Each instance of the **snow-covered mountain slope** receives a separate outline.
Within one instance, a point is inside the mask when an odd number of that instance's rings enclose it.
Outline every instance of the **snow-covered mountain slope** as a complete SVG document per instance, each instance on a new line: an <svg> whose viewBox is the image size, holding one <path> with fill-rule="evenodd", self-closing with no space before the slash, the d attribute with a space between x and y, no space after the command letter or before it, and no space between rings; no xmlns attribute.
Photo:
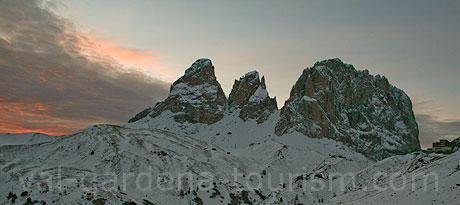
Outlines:
<svg viewBox="0 0 460 205"><path fill-rule="evenodd" d="M139 129L133 130L111 125L98 125L44 144L20 146L3 146L0 151L3 159L0 163L1 171L1 193L7 193L11 191L19 194L24 189L21 185L21 180L30 188L29 195L34 200L50 202L54 200L59 204L80 203L88 202L84 196L94 188L101 196L95 196L94 200L103 198L113 203L135 199L140 202L145 198L154 202L158 200L165 202L169 201L173 204L182 204L190 199L182 199L174 197L180 190L175 190L168 192L151 191L141 192L135 188L135 178L128 180L125 184L121 181L108 186L116 190L103 190L103 183L114 175L120 180L124 174L138 174L142 172L152 172L152 176L155 181L158 174L167 172L173 175L180 172L200 173L204 170L214 173L216 177L222 178L223 170L230 170L234 167L239 168L244 166L238 160L233 158L222 151L207 143L182 136L173 135L166 132L162 132ZM59 192L58 187L34 187L44 182L40 179L57 176L62 175L63 190ZM43 178L33 174L43 174ZM141 181L141 187L147 186ZM152 193L159 193L159 195L152 195ZM125 185L126 191L123 187L118 188Z"/></svg>
<svg viewBox="0 0 460 205"><path fill-rule="evenodd" d="M240 118L245 120L249 119L256 119L258 123L262 123L277 109L277 105L276 98L270 98L266 87L264 75L260 80L259 77L259 73L256 71L251 71L244 75L239 80L235 80L233 87L228 100L229 109L240 109Z"/></svg>
<svg viewBox="0 0 460 205"><path fill-rule="evenodd" d="M0 133L0 146L5 145L24 145L35 144L50 141L56 138L56 137L40 133Z"/></svg>
<svg viewBox="0 0 460 205"><path fill-rule="evenodd" d="M433 154L429 155L419 153L402 156L397 156L386 159L371 166L358 173L359 178L357 181L361 184L361 189L353 190L348 193L330 200L328 203L333 204L459 204L460 198L460 151L447 156ZM371 172L378 172L385 173L376 178L374 185L368 186L368 190L363 190L363 184L370 182L369 177L376 176Z"/></svg>
<svg viewBox="0 0 460 205"><path fill-rule="evenodd" d="M401 90L390 84L388 79L379 75L375 76L369 74L367 70L361 71L357 70L351 65L343 63L340 59L331 59L318 62L312 67L305 69L293 87L289 98L279 112L276 105L276 99L269 97L264 78L260 80L258 71L251 71L236 81L227 100L214 74L214 67L209 59L198 59L185 72L183 76L173 83L168 98L152 107L145 109L128 122L134 122L144 119L157 118L165 112L172 113L167 116L173 117L175 122L182 123L186 122L211 125L220 122L228 111L239 112L240 119L257 119L258 123L264 122L272 115L279 115L278 121L273 127L267 128L275 134L282 137L286 134L297 132L301 133L308 137L319 138L328 138L345 143L346 145L370 158L379 160L397 154L404 154L420 150L418 126L416 122L409 97Z"/></svg>
<svg viewBox="0 0 460 205"><path fill-rule="evenodd" d="M450 143L454 144L452 146L452 151L456 151L460 150L460 137L459 137L455 139Z"/></svg>
<svg viewBox="0 0 460 205"><path fill-rule="evenodd" d="M96 125L67 136L45 143L29 145L0 146L0 191L2 203L5 204L12 201L6 198L9 193L16 194L18 203L24 203L27 199L64 204L79 204L97 200L104 201L108 204L127 202L141 203L146 200L156 204L187 204L192 201L202 201L206 204L227 204L237 196L245 197L253 203L260 202L273 193L267 180L262 182L263 186L254 190L249 189L247 185L253 179L245 178L252 173L264 174L266 180L272 178L274 188L288 183L288 173L300 173L310 170L331 159L331 155L351 159L346 166L340 166L343 170L356 171L369 165L369 160L340 143L327 139L316 139L306 138L300 134L293 134L283 138L275 136L261 136L252 141L251 145L241 143L235 147L232 141L225 141L228 137L226 133L218 135L210 130L206 131L214 137L213 143L209 143L195 136L173 134L175 130L134 128L111 125ZM181 174L190 173L191 187L179 188L178 179L174 180L171 190L160 190L157 186L157 178L167 173L175 177ZM214 188L209 191L202 191L197 188L199 182L209 178L209 183L214 183ZM235 122L235 127L226 128L237 133L234 128L245 121L236 116L226 120ZM251 121L254 125L261 129L266 125ZM233 174L235 170L242 175L235 180ZM27 190L27 197L19 196ZM147 189L150 180L152 189ZM142 175L142 181L136 178ZM286 175L282 181L280 175ZM58 187L60 182L62 187Z"/></svg>
<svg viewBox="0 0 460 205"><path fill-rule="evenodd" d="M214 123L222 119L225 109L227 101L226 97L219 83L216 78L211 60L207 59L198 59L186 70L184 75L174 82L171 86L169 95L164 101L157 103L154 107L145 109L128 121L130 122L134 122L146 117L156 117L165 111L169 111L173 112L175 121L181 123L186 122L210 124Z"/></svg>
<svg viewBox="0 0 460 205"><path fill-rule="evenodd" d="M0 146L0 204L40 202L62 204L280 204L349 203L404 202L404 196L414 192L402 192L397 200L392 199L393 192L368 189L377 186L387 186L393 183L402 183L405 175L433 170L450 182L440 180L444 187L452 188L450 195L456 190L450 185L460 178L450 166L446 169L442 163L458 164L458 154L448 156L442 155L416 153L401 155L418 149L418 133L416 122L412 121L410 101L402 91L390 85L385 78L371 76L363 71L359 71L335 59L321 62L310 69L306 69L291 93L291 98L281 110L276 109L276 99L269 97L264 78L260 79L258 72L250 72L235 82L228 100L214 74L214 67L209 59L199 59L172 85L167 99L139 113L124 125L95 125L70 135L62 136L49 140L25 140ZM332 73L334 69L345 74L346 80ZM353 85L344 90L338 85L346 85L349 79ZM446 203L454 204L452 200L445 199ZM381 161L375 161L384 157L389 157ZM402 176L391 176L402 172ZM424 194L417 188L417 194ZM330 137L335 133L340 133L335 137ZM444 199L440 194L436 199ZM381 171L387 175L380 176Z"/></svg>
<svg viewBox="0 0 460 205"><path fill-rule="evenodd" d="M83 204L103 201L107 204L119 204L127 202L162 204L233 204L277 204L311 204L321 202L329 204L370 204L376 202L382 204L406 202L405 196L412 197L412 191L374 191L373 186L390 188L392 176L400 172L405 177L414 174L435 172L439 174L439 193L430 188L434 178L427 177L430 196L418 199L416 196L424 195L422 174L418 179L414 197L422 204L430 204L433 199L454 205L457 191L456 184L460 179L456 171L460 161L459 153L447 156L443 155L416 153L391 157L375 163L342 143L326 138L318 139L306 137L299 133L292 133L281 137L271 134L270 128L277 122L280 113L275 113L263 123L258 123L253 118L245 121L239 117L239 113L226 113L220 122L210 125L202 125L191 123L176 124L166 111L161 116L121 126L109 125L101 125L93 126L70 135L44 143L28 145L0 146L0 196L16 195L15 203L24 204L29 197L33 200L63 204ZM396 175L393 183L400 188L403 176ZM198 188L201 181L206 185L214 184L211 190ZM343 179L337 176L353 175L357 180ZM11 199L1 197L0 203L5 204L11 203ZM168 187L166 174L171 174L173 181ZM185 178L189 178L193 185L189 187ZM157 185L172 188L167 190L160 189ZM374 180L380 171L385 175ZM179 187L179 176L189 176L182 179ZM234 179L235 168L240 175ZM27 197L19 196L27 190ZM445 198L444 192L449 193L449 197ZM59 175L61 186L59 190Z"/></svg>
<svg viewBox="0 0 460 205"><path fill-rule="evenodd" d="M216 135L214 140L226 148L187 136L177 136L166 130L135 129L111 125L97 125L53 141L31 145L0 146L0 194L7 197L10 192L18 198L14 201L20 204L25 203L29 197L33 200L63 204L81 204L91 202L104 201L108 204L119 204L123 202L136 202L140 205L144 200L157 204L189 204L193 201L202 201L206 204L229 204L236 195L239 201L244 199L243 195L254 204L292 204L296 202L306 204L321 201L334 204L348 203L367 204L377 202L381 204L419 202L418 204L429 204L444 201L445 204L455 204L458 190L460 152L445 157L441 155L426 155L419 153L392 157L373 164L363 156L332 140L306 138L299 134L292 134L285 138L273 137L254 141L252 145L233 148L225 141L226 135ZM402 173L402 176L396 175L395 186L401 188L403 181L401 177L433 172L439 174L439 192L433 191L434 177L427 177L429 193L423 190L423 174L416 180L416 191L376 191L371 189L364 191L363 187L374 187L373 179L379 171L387 174L377 180L377 186L388 188L391 177L396 173ZM340 191L340 179L330 181L329 177L334 173L356 173L356 187L346 180L344 191ZM158 177L167 172L173 176L173 189L165 191L157 187ZM177 188L178 176L182 173L191 173L190 177L194 184L191 189ZM251 191L246 185L254 172L262 175L262 187ZM210 191L200 191L197 187L200 180L207 179L208 175L200 175L208 171L213 177L208 181L216 187ZM326 187L332 186L332 192L328 188L318 191L309 190L317 184L308 178L313 175L318 180L322 180ZM235 168L241 174L235 181L233 174ZM12 201L2 197L1 204L7 204ZM268 179L271 174L273 189L269 187ZM293 180L289 182L287 173L292 173ZM152 189L147 189L149 180L152 184ZM236 125L241 119L235 117ZM59 190L59 175L62 182ZM280 179L280 173L284 176L284 180ZM27 196L21 196L26 190ZM302 186L311 187L305 190Z"/></svg>
<svg viewBox="0 0 460 205"><path fill-rule="evenodd" d="M404 154L420 150L419 135L418 127L412 109L412 104L408 96L401 90L390 84L388 79L379 75L375 76L369 74L368 70L360 71L355 69L352 65L343 63L340 59L330 59L315 63L313 67L305 69L291 90L290 96L281 110L281 118L276 127L276 134L281 135L295 131L303 133L310 137L321 138L325 137L341 141L367 156L376 159L382 159L397 154Z"/></svg>

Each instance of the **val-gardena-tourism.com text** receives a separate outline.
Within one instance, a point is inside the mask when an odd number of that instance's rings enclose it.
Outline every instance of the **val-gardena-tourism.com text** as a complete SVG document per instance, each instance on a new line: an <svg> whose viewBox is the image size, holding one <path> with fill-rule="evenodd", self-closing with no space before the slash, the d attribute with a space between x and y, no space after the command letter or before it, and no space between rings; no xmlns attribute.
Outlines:
<svg viewBox="0 0 460 205"><path fill-rule="evenodd" d="M179 193L187 193L199 191L209 192L221 186L225 186L237 191L259 191L263 189L271 192L283 189L301 194L307 192L334 192L342 193L348 190L361 190L367 192L377 192L389 190L395 191L411 190L438 191L439 181L439 175L434 172L423 172L407 174L401 172L397 172L390 174L383 172L379 172L364 176L350 172L345 173L335 172L326 174L322 173L279 173L275 174L263 172L252 172L245 174L241 173L236 167L230 176L216 176L209 172L194 173L190 172L185 172L171 173L167 172L161 173L154 173L151 168L143 172L133 173L120 173L108 172L101 174L96 174L82 175L78 177L68 173L72 171L64 167L58 167L58 168L39 173L34 173L27 176L19 177L25 191L37 188L42 192L62 192L63 188L67 188L74 187L87 193L92 193L112 191L116 191L125 192L129 191L146 192L144 193L162 191L167 192L176 191ZM360 184L358 180L362 177L371 178L373 183L367 184Z"/></svg>

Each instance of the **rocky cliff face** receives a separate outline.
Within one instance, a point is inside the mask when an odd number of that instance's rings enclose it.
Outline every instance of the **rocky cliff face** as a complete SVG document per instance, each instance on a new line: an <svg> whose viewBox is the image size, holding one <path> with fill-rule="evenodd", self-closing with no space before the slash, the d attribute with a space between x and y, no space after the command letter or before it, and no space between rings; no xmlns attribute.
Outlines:
<svg viewBox="0 0 460 205"><path fill-rule="evenodd" d="M452 141L453 147L452 146L452 151L456 151L460 150L460 137L457 138Z"/></svg>
<svg viewBox="0 0 460 205"><path fill-rule="evenodd" d="M286 102L280 113L279 120L273 128L276 135L281 136L288 133L299 132L309 137L316 138L329 138L343 143L368 157L375 159L382 159L395 154L402 154L419 150L418 127L413 113L410 99L403 91L391 85L385 77L370 75L367 70L361 71L356 70L352 65L345 64L339 59L332 59L318 62L312 67L305 69L291 90L290 97ZM266 89L264 76L260 80L258 72L253 71L246 74L234 83L233 88L227 100L223 91L214 74L214 67L209 59L199 59L188 68L183 76L172 84L168 98L152 107L144 110L129 121L133 122L149 116L155 118L165 111L170 111L175 121L180 123L187 122L193 123L212 124L221 120L224 116L226 110L239 112L239 117L244 120L255 119L259 124L265 121L277 108L276 98L270 98Z"/></svg>
<svg viewBox="0 0 460 205"><path fill-rule="evenodd" d="M246 74L238 80L235 80L232 90L229 96L229 106L232 108L240 109L239 117L244 120L251 119L255 119L259 123L263 122L277 109L277 105L276 98L270 98L267 91L264 76L260 80L258 71L253 71Z"/></svg>
<svg viewBox="0 0 460 205"><path fill-rule="evenodd" d="M156 117L165 111L171 111L174 115L175 121L182 123L184 122L210 124L214 123L223 118L227 101L221 86L217 80L211 60L207 59L198 59L186 70L184 75L172 84L169 95L163 102L158 103L152 108L148 108L143 111L130 120L130 122L134 122L145 117L150 114L151 117Z"/></svg>
<svg viewBox="0 0 460 205"><path fill-rule="evenodd" d="M367 70L358 72L352 65L345 64L339 59L331 59L315 63L313 67L305 69L291 90L290 96L281 111L280 119L275 128L275 134L280 135L297 131L314 138L328 138L343 142L363 154L375 159L381 159L394 154L406 153L420 149L418 136L419 132L412 109L412 105L408 96L401 90L391 85L385 77L370 75Z"/></svg>

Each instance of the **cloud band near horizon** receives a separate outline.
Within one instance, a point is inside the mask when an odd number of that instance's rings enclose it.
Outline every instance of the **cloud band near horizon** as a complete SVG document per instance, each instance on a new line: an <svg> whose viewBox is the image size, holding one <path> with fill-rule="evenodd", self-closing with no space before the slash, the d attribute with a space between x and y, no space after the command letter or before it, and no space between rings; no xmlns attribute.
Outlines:
<svg viewBox="0 0 460 205"><path fill-rule="evenodd" d="M145 70L147 66L155 76L164 76L167 80L175 79L178 71L173 68L163 68L157 60L165 57L143 49L119 46L112 41L79 32L72 22L55 14L41 1L16 0L12 1L0 0L0 132L40 132L56 135L67 134L95 123L108 123L119 124L124 123L137 112L160 101L168 94L169 82L153 78ZM460 119L441 119L442 114L425 109L420 103L413 103L420 130L420 139L423 147L429 147L433 141L443 138L452 138L460 136ZM235 57L226 53L220 56L232 56L227 64L227 72L223 76L229 83L230 73L235 71L241 64L234 65ZM263 59L264 63L278 65L268 59ZM337 41L335 34L328 39ZM245 53L244 59L254 57ZM279 74L278 70L273 72L273 76ZM316 42L325 42L321 37ZM453 73L443 76L457 76ZM226 88L230 89L232 84L227 84ZM398 74L407 71L399 70ZM371 58L371 62L378 61ZM48 4L56 1L47 1ZM276 62L281 61L277 57Z"/></svg>
<svg viewBox="0 0 460 205"><path fill-rule="evenodd" d="M95 42L78 32L72 23L59 17L41 5L39 1L27 1L23 0L7 1L1 0L0 6L0 132L40 132L57 135L66 134L96 123L111 123L118 124L127 122L130 116L164 98L168 94L169 83L150 77L143 73L134 69L127 70L115 58L128 58L140 60L145 64L157 56L138 49L123 49L122 47L106 46L89 54L87 49L94 49L94 43L90 46L82 46L82 42ZM112 51L119 55L112 58L106 51Z"/></svg>

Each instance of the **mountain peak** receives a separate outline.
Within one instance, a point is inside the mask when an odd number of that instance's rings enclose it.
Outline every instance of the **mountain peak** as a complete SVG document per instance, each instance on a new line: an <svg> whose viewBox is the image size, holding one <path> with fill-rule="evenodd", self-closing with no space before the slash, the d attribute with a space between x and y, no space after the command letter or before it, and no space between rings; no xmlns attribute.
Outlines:
<svg viewBox="0 0 460 205"><path fill-rule="evenodd" d="M315 63L315 65L318 64L325 64L329 63L338 64L343 64L343 61L339 58L333 58L331 59L326 59Z"/></svg>
<svg viewBox="0 0 460 205"><path fill-rule="evenodd" d="M174 120L181 123L185 122L211 124L216 122L223 118L223 115L227 101L224 93L219 83L216 78L211 60L204 58L196 60L186 71L184 75L174 82L171 86L169 96L162 102L156 104L154 108L149 108L136 115L135 119L132 119L128 122L134 122L145 117L149 114L152 117L156 117L166 111L170 111Z"/></svg>
<svg viewBox="0 0 460 205"><path fill-rule="evenodd" d="M207 74L211 74L209 71L213 70L212 71L213 74L214 70L214 68L210 59L206 58L199 58L201 59L197 59L187 70L186 68L185 75L187 75L194 74L198 72L207 72L209 73Z"/></svg>
<svg viewBox="0 0 460 205"><path fill-rule="evenodd" d="M259 78L259 74L258 71L254 70L249 72L248 72L243 76L239 79L248 78L252 76L254 78Z"/></svg>
<svg viewBox="0 0 460 205"><path fill-rule="evenodd" d="M301 75L291 90L290 96L281 110L278 122L274 125L275 134L279 136L294 132L298 132L312 138L329 138L343 143L372 159L381 159L396 154L402 154L414 151L420 150L419 134L410 99L403 91L390 84L387 78L378 75L373 77L367 70L357 70L351 65L347 64L336 58L316 62L314 66L303 70ZM179 123L188 122L193 123L212 124L223 119L226 110L237 113L242 120L254 119L259 124L264 122L278 109L276 99L269 96L265 83L265 78L259 76L259 72L253 71L246 73L235 82L227 100L219 83L216 78L211 60L203 58L196 61L186 70L184 75L172 84L168 98L154 106L143 111L130 120L130 123L148 116L155 118L164 113Z"/></svg>
<svg viewBox="0 0 460 205"><path fill-rule="evenodd" d="M420 149L417 126L409 97L401 90L391 85L386 78L372 75L366 70L358 71L351 65L343 63L340 59L330 59L317 62L313 67L305 69L292 89L289 97L281 111L280 119L275 128L277 136L296 131L314 138L329 138L344 142L370 158L381 159L396 154L406 153Z"/></svg>
<svg viewBox="0 0 460 205"><path fill-rule="evenodd" d="M351 71L356 71L356 69L352 66L354 65L344 63L340 58L334 58L332 59L327 59L320 61L316 62L313 66L305 69L306 71L311 70L315 70L321 72L319 73L324 73L330 71L336 72Z"/></svg>
<svg viewBox="0 0 460 205"><path fill-rule="evenodd" d="M266 89L265 78L260 79L258 71L251 71L242 76L239 80L235 80L232 90L229 96L229 105L234 108L240 109L240 116L243 120L247 120L249 118L256 119L258 123L264 122L273 111L277 110L277 104L275 98L270 98Z"/></svg>

